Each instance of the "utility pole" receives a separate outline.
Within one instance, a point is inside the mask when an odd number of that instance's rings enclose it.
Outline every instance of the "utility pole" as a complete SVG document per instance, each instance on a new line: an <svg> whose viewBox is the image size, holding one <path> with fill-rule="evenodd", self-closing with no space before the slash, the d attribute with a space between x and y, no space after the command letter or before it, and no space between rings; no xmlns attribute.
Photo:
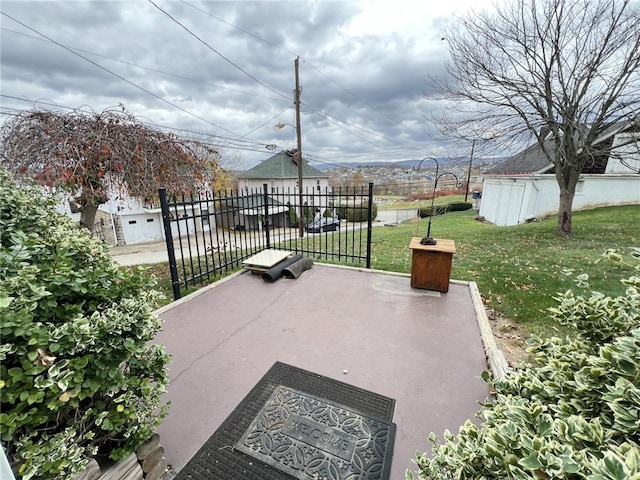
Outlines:
<svg viewBox="0 0 640 480"><path fill-rule="evenodd" d="M466 202L468 197L469 189L470 178L471 174L473 158L474 154L475 145L476 139L472 140L472 144L470 156L468 172L466 186L465 198L464 201Z"/></svg>
<svg viewBox="0 0 640 480"><path fill-rule="evenodd" d="M303 193L303 169L302 150L301 133L300 110L300 99L301 91L299 83L299 57L297 57L294 62L295 70L295 83L294 102L296 113L296 127L295 127L297 135L297 153L295 157L298 169L299 210L299 236L300 238L304 237L304 228L303 224L304 218Z"/></svg>

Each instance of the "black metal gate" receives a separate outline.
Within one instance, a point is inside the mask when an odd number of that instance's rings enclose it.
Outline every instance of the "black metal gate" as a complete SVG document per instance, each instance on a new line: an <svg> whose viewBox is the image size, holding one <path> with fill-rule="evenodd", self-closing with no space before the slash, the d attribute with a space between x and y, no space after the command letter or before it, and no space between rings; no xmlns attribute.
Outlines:
<svg viewBox="0 0 640 480"><path fill-rule="evenodd" d="M373 216L373 183L367 187L328 189L323 192L309 190L304 193L302 206L297 192L273 188L269 191L268 185L264 184L262 190L217 194L205 191L187 196L168 196L165 189L160 189L159 193L174 299L180 298L186 288L203 286L241 268L244 260L266 249L284 250L310 257L315 261L350 265L371 268L371 236Z"/></svg>

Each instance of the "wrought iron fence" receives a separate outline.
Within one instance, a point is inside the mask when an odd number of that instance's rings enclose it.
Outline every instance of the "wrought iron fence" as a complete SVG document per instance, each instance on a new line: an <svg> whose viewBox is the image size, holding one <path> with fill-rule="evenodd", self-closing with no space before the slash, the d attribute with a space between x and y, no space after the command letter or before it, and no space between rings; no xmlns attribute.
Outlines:
<svg viewBox="0 0 640 480"><path fill-rule="evenodd" d="M215 194L207 191L187 196L169 197L165 189L160 189L159 194L174 297L178 300L186 288L201 286L242 268L243 261L265 249L276 249L304 255L321 262L371 267L371 233L374 216L373 183L366 187L327 189L323 192L309 189L302 194L303 205L299 199L298 192L269 187L264 183L262 190L249 190L233 193Z"/></svg>

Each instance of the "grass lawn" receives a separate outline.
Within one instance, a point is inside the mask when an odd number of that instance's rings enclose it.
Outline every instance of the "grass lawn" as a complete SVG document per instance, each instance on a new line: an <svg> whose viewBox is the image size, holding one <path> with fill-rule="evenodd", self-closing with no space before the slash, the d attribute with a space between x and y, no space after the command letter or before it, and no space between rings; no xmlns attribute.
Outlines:
<svg viewBox="0 0 640 480"><path fill-rule="evenodd" d="M386 200L379 204L379 210L411 209L426 208L432 204L431 200L424 200L408 201L403 198L405 197L400 197L382 196ZM455 202L465 202L465 195L443 195L445 196L436 197L433 203L436 205L443 205ZM473 204L472 196L470 193L466 201Z"/></svg>
<svg viewBox="0 0 640 480"><path fill-rule="evenodd" d="M596 264L606 250L613 248L628 256L630 247L640 247L640 205L602 208L573 213L574 236L567 240L556 236L557 219L553 217L537 222L510 227L497 227L474 219L474 211L453 212L433 218L431 235L436 238L454 239L456 245L451 278L476 282L487 306L503 317L522 326L527 333L552 334L557 327L549 318L546 309L555 305L554 294L575 288L574 276L586 272L593 288L607 295L620 295L626 290L619 280L637 273L632 267L604 262ZM423 237L427 232L427 219L415 223L409 222L393 227L377 227L373 229L372 248L372 268L389 271L411 273L411 251L408 246L412 237ZM162 264L149 267L159 277L159 286L170 300L172 296L167 264ZM573 272L572 276L562 273L568 270Z"/></svg>
<svg viewBox="0 0 640 480"><path fill-rule="evenodd" d="M629 247L640 247L640 205L602 208L573 213L574 237L567 239L556 237L557 218L553 217L537 222L509 227L499 227L474 220L474 211L454 212L432 219L432 237L454 239L456 246L451 277L460 280L475 281L488 306L503 316L522 325L530 333L545 334L556 327L549 318L545 309L555 305L554 295L575 287L574 276L586 272L593 288L607 295L624 294L625 288L619 280L634 273L633 268L604 262L596 263L607 249L615 248L624 254L629 254ZM412 236L426 235L427 220L416 223L373 230L372 268L409 273L411 268L411 250L407 247ZM562 274L567 270L572 270L574 275Z"/></svg>

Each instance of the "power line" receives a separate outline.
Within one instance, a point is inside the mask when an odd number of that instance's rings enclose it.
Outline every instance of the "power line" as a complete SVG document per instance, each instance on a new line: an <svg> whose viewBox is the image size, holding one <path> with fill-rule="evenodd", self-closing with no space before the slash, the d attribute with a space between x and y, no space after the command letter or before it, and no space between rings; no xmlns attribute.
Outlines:
<svg viewBox="0 0 640 480"><path fill-rule="evenodd" d="M185 113L224 131L237 136L238 134L212 122L173 103L143 87L108 69L75 51L72 49L65 46L42 33L32 28L4 12L0 12L1 14L7 17L31 31L45 38L55 44L106 72L116 77L130 85L140 90Z"/></svg>
<svg viewBox="0 0 640 480"><path fill-rule="evenodd" d="M411 149L416 148L389 138L388 138L383 135L376 133L353 124L337 117L317 109L312 109L317 113L324 116L328 121L329 117L356 129L373 136L384 140L388 142L394 143Z"/></svg>
<svg viewBox="0 0 640 480"><path fill-rule="evenodd" d="M191 4L185 0L182 0L183 3L208 16L222 23L254 38L261 42L271 46L279 50L295 55L296 54L287 50L272 42L250 32L232 23L226 21L202 9ZM393 120L389 116L372 106L365 100L359 97L344 87L334 79L324 73L317 67L312 64L305 61L308 65L341 89L361 102L370 108L388 119ZM409 148L415 148L373 132L367 130L363 128L311 107L313 109L326 117L331 117L353 128L363 131L363 132L389 142L405 146ZM345 129L346 132L370 143L374 144L365 138ZM339 124L333 124L341 128Z"/></svg>
<svg viewBox="0 0 640 480"><path fill-rule="evenodd" d="M383 139L384 140L392 141L383 136L357 126L326 113L319 110L314 110L323 116L330 123L345 131L349 134L361 139L370 144L383 150L386 154L393 155L397 153L401 153L415 151L417 150L422 151L423 147L419 146L412 147L398 142L394 142L406 147L402 149L395 149L393 150L387 149L381 144L373 141L361 135L349 130L338 123L331 120L333 118L345 124L353 127L366 133ZM362 156L364 154L340 154L342 157L352 155Z"/></svg>
<svg viewBox="0 0 640 480"><path fill-rule="evenodd" d="M272 46L293 56L299 56L299 55L284 48L272 42L250 32L232 23L226 21L202 9L191 4L185 0L182 0L183 3L220 22L246 34L268 45ZM369 103L341 85L341 84L331 77L323 72L317 67L311 63L306 61L303 56L302 58L303 62L307 64L321 75L330 81L343 91L350 95L381 115L393 121L393 119L383 112L369 104Z"/></svg>
<svg viewBox="0 0 640 480"><path fill-rule="evenodd" d="M242 136L221 126L211 122L175 104L140 86L78 53L74 50L84 51L80 49L74 49L64 45L50 38L10 16L2 12L6 16L46 39L51 43L55 44L61 47L135 87L180 110L213 126L240 138L245 138L249 135L268 122L268 121ZM361 131L368 135L374 136L383 140L405 146L410 150L422 147L412 147L370 131L334 116L320 110L314 110L325 117L331 123L344 130L349 134L357 137L379 148L384 148L381 144L373 142L365 137L347 129L337 123L330 120L332 118L350 127ZM140 68L144 68L164 74L191 81L200 82L195 80L139 65L132 62L128 62L107 57L103 55L87 52L87 53L123 63L132 65ZM170 18L213 51L228 61L228 59L204 42L196 35L166 12L156 5L153 1L148 0L155 6ZM289 100L287 97L265 85L268 88L279 96ZM249 34L262 41L269 42L245 31L245 33ZM259 80L239 69L259 83L263 85ZM238 68L233 62L229 62ZM37 39L42 41L40 38L32 37ZM319 73L321 73L318 69L314 67ZM386 152L392 155L393 152Z"/></svg>
<svg viewBox="0 0 640 480"><path fill-rule="evenodd" d="M209 49L215 53L237 69L256 82L276 94L284 98L288 99L288 97L269 86L252 75L243 69L221 53L212 47L197 35L168 13L151 0L148 0L151 4L172 20Z"/></svg>
<svg viewBox="0 0 640 480"><path fill-rule="evenodd" d="M372 141L366 137L355 132L349 130L335 121L331 120L332 116L328 116L324 115L324 118L330 123L345 131L350 134L365 141L365 142L384 150L386 150L385 146L377 142ZM364 130L365 132L375 136L376 134L373 133L360 128L360 130ZM324 113L318 111L318 113Z"/></svg>
<svg viewBox="0 0 640 480"><path fill-rule="evenodd" d="M62 44L52 39L8 15L3 12L1 13L46 39L50 42L61 47L94 65L124 81L148 94L149 94L172 106L213 126L240 138L245 138L259 128L268 122L268 121L259 126L255 129L243 136L242 136L223 127L213 123L177 105L138 85L110 70L78 53L73 49ZM363 136L357 134L330 120L329 117L335 119L344 124L359 130L369 135L372 135L383 140L392 141L380 135L343 120L320 110L315 110L332 123L340 128L344 129L349 134L356 136L369 143L380 148L385 148L381 145L375 143ZM181 24L176 22L201 41L198 37ZM154 3L154 6L162 11L175 21L173 18L156 5ZM140 67L142 66L129 62L122 62ZM276 91L272 90L281 97L288 98ZM116 60L109 57L101 56L112 60ZM230 141L238 141L234 139L226 139ZM189 80L192 80L185 77L179 77ZM406 147L409 149L413 149L415 147ZM258 83L262 83L253 77ZM403 145L401 142L393 142ZM386 153L392 154L393 152L390 151ZM242 148L237 146L233 148ZM160 72L166 74L166 72ZM223 137L218 137L222 139Z"/></svg>
<svg viewBox="0 0 640 480"><path fill-rule="evenodd" d="M250 131L242 137L240 138L244 138L246 137L257 130L268 124L272 122L278 117L290 109L290 107L288 107L283 110L272 117L263 123L259 125Z"/></svg>
<svg viewBox="0 0 640 480"><path fill-rule="evenodd" d="M393 119L385 113L369 104L367 101L361 98L349 90L344 87L334 79L327 75L321 71L315 66L313 64L309 63L310 66L320 74L329 80L342 90L348 94L352 96L374 111L387 118L388 119L393 121Z"/></svg>
<svg viewBox="0 0 640 480"><path fill-rule="evenodd" d="M297 54L293 52L287 50L278 45L248 31L236 25L226 21L200 8L195 6L184 0L182 0L182 4L183 3L208 16L235 29L240 31L266 44L267 44L294 56L297 56Z"/></svg>
<svg viewBox="0 0 640 480"><path fill-rule="evenodd" d="M79 48L65 45L65 47L73 50L127 65L154 72L179 79L185 80L196 83L249 96L251 96L281 102L285 101L280 98L267 97L267 96L219 85L201 80L195 79L172 73L151 67L138 64L134 62L118 59L94 52ZM23 36L28 38L47 43L55 43L35 36L2 27L0 27L0 30Z"/></svg>
<svg viewBox="0 0 640 480"><path fill-rule="evenodd" d="M238 138L223 137L218 135L206 134L192 130L167 126L151 122L145 122L138 120L145 125L163 129L170 132L182 132L185 134L190 134L200 136L204 135L218 139L222 141L233 142L237 145L209 143L207 145L220 146L224 148L231 148L257 152L263 152L269 145L251 140L243 140L242 137ZM34 108L38 105L42 105L49 106L71 111L91 114L96 112L89 107L85 109L66 106L53 102L41 100L32 100L5 94L0 94L0 97L21 101L31 104ZM4 109L22 113L25 109L12 108L3 106ZM19 114L13 113L4 113L2 114L15 116ZM262 147L260 148L248 148L250 147Z"/></svg>
<svg viewBox="0 0 640 480"><path fill-rule="evenodd" d="M183 140L213 147L251 152L264 153L265 147L270 147L270 145L248 140L244 141L240 139L219 136L182 128L171 127L153 122L141 122L142 124L153 127L165 130L175 134ZM4 94L0 94L1 97L22 101L35 105L41 104L67 110L85 113L96 113L91 108L86 109L66 106L61 105L57 103L40 100L36 101L14 96ZM345 165L341 162L332 161L320 154L307 152L304 156L307 161L311 161L325 165L344 167L349 169L349 165ZM18 116L24 109L7 107L3 106L0 115L13 116ZM460 160L450 162L449 166L466 166L468 159L462 157ZM356 156L360 157L367 156L362 154L340 154L340 159ZM195 139L185 135L190 135L212 138L212 140ZM285 112L284 111L277 114L262 125L269 123L278 116ZM398 167L405 168L410 168L399 164ZM392 159L387 162L394 163ZM226 143L226 142L233 142L236 144ZM279 150L286 150L282 148Z"/></svg>
<svg viewBox="0 0 640 480"><path fill-rule="evenodd" d="M143 124L177 134L190 141L194 139L184 136L187 135L211 137L215 140L209 141L197 140L197 141L214 147L253 152L262 153L271 146L263 143L250 140L244 140L251 132L244 137L240 138L233 138L209 134L198 131L187 129L167 126L150 121L145 122L141 121ZM44 100L33 100L0 93L0 97L21 101L29 104L35 107L39 105L49 106L67 110L85 113L96 113L90 108L81 108L65 106L55 102ZM307 160L328 165L336 165L341 166L343 162L330 160L326 155L311 151L307 151L304 156ZM340 160L351 157L370 157L371 154L351 153L341 153L336 158ZM288 108L280 112L259 126L259 128L271 122L290 108ZM407 150L390 150L385 152L386 154L401 153ZM2 107L6 110L18 112L25 111L22 109L12 109L8 107ZM2 112L3 115L17 115L16 113ZM390 162L397 161L397 158L384 160Z"/></svg>

